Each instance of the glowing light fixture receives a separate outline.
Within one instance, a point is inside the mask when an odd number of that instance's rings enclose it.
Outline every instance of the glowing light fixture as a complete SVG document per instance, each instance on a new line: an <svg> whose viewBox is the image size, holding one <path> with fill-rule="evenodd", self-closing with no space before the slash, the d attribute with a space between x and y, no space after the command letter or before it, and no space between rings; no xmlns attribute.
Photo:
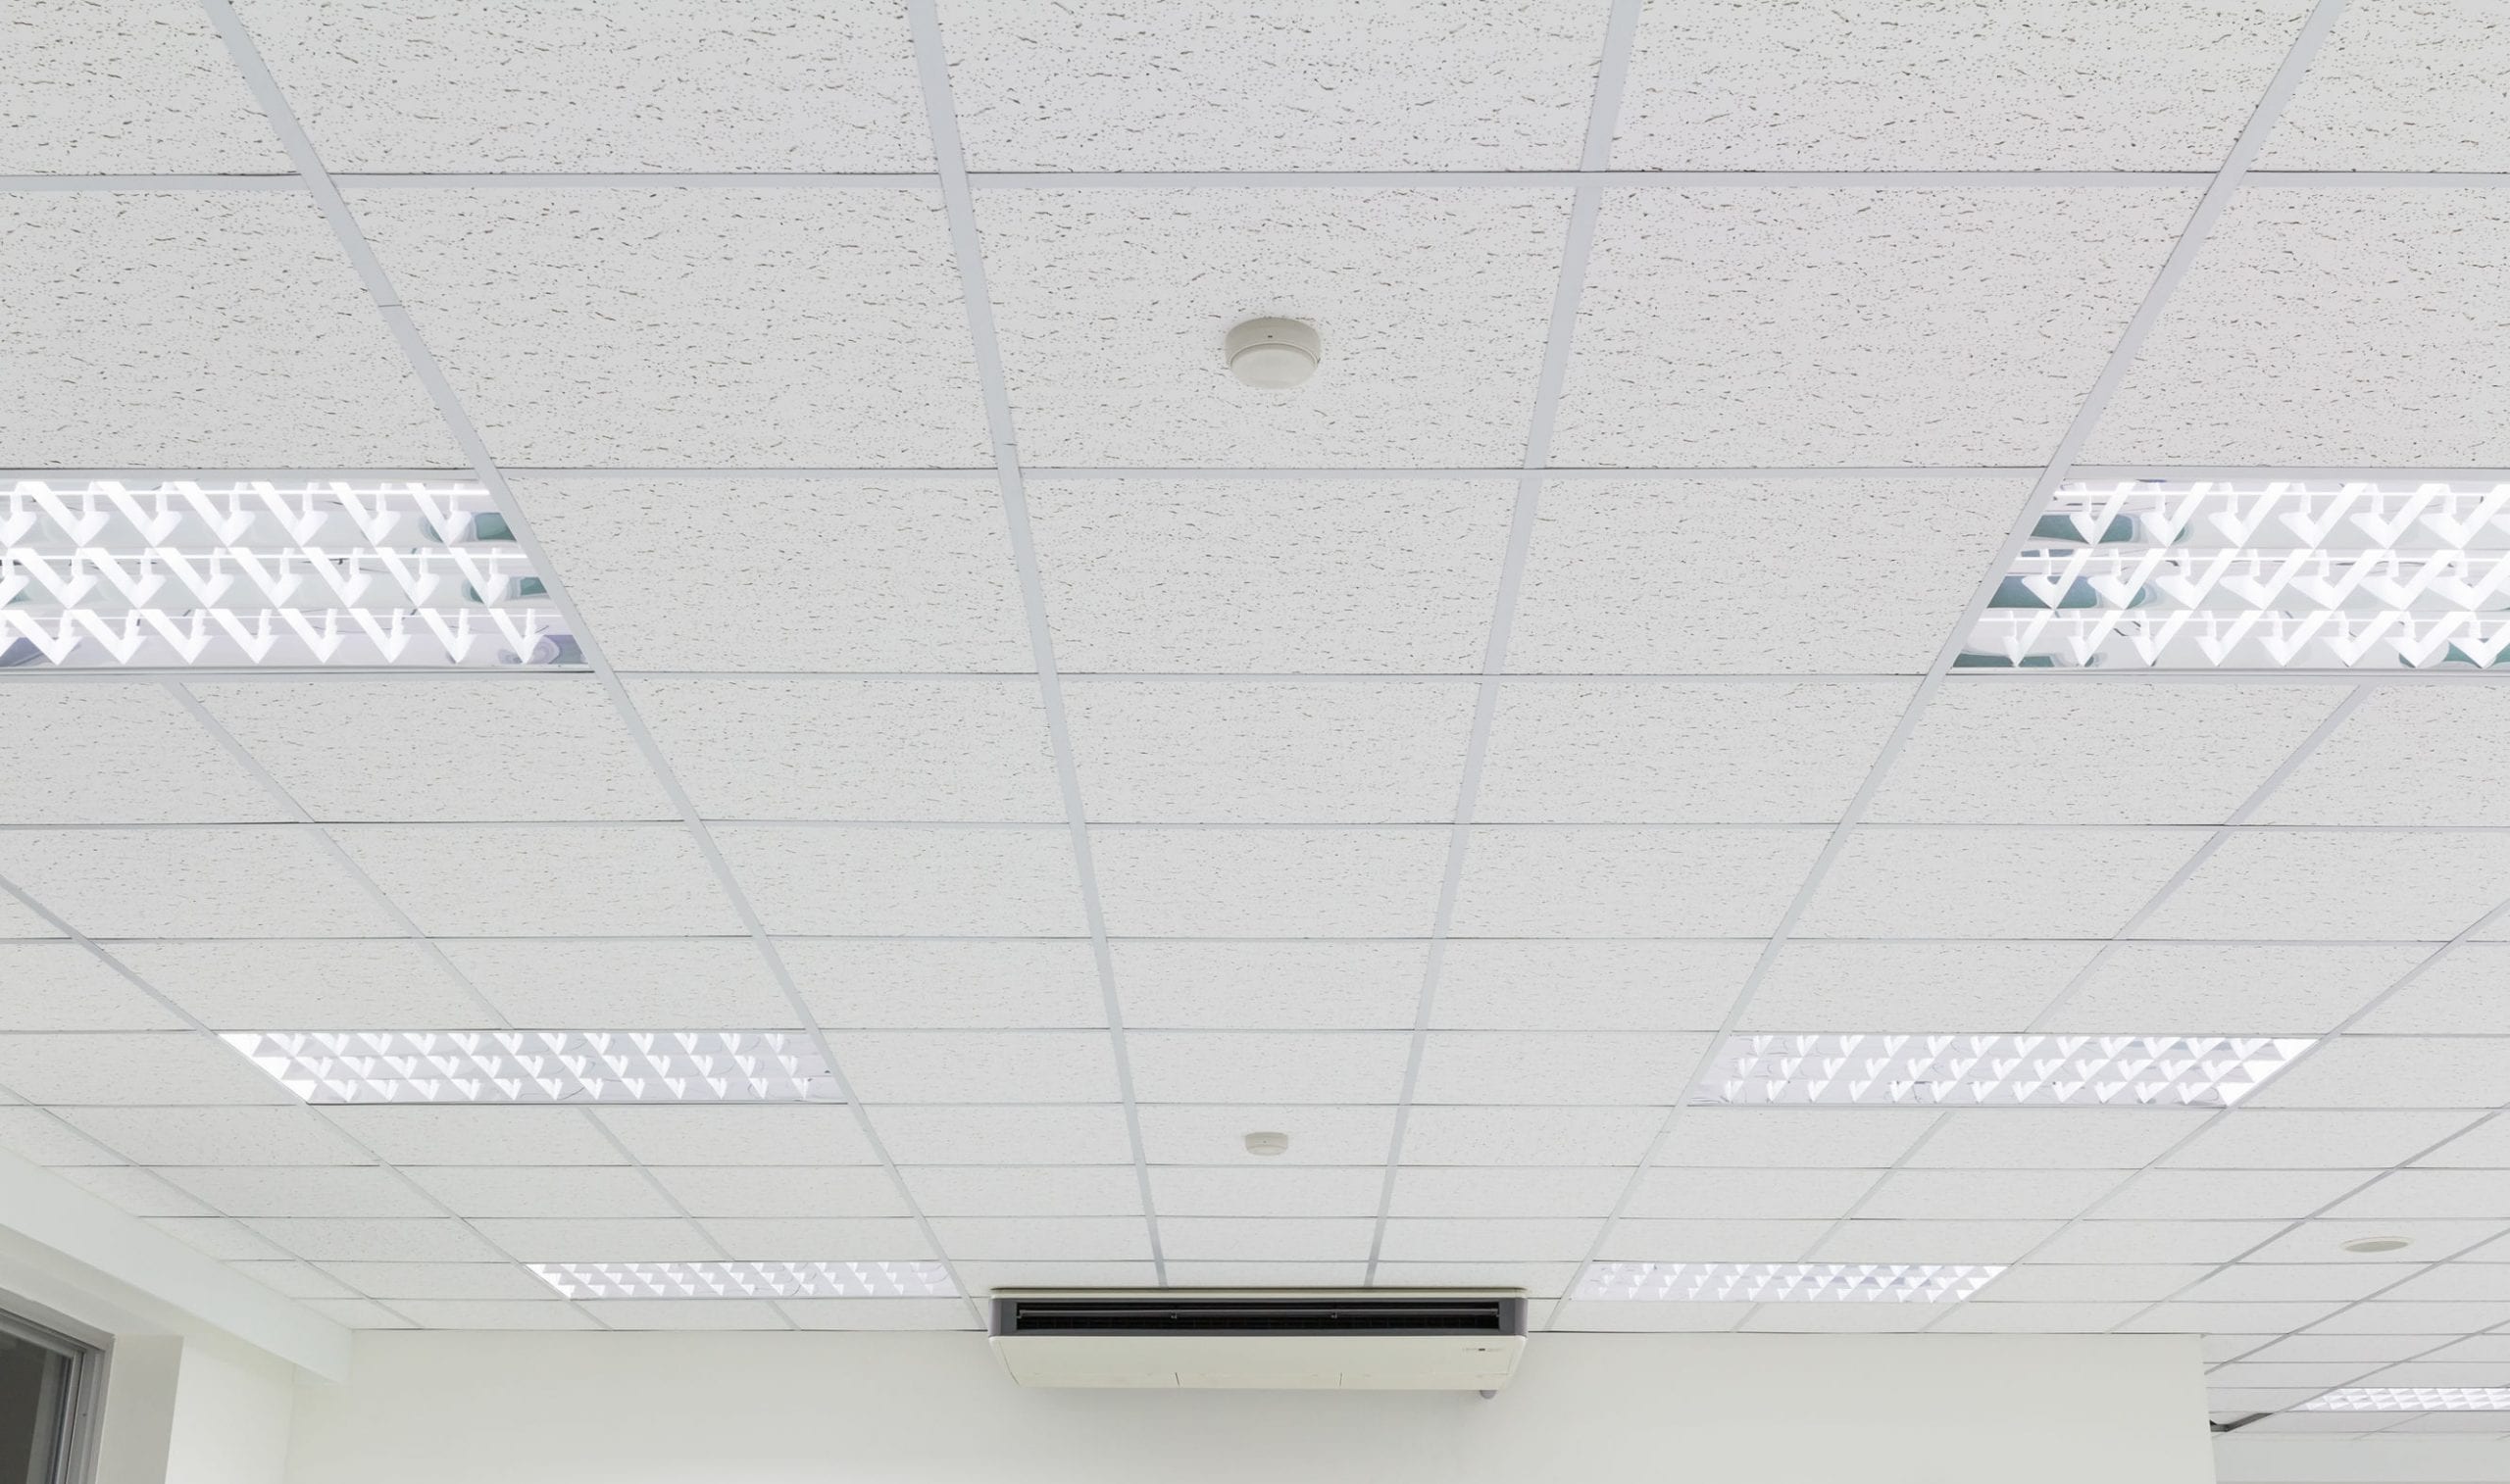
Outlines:
<svg viewBox="0 0 2510 1484"><path fill-rule="evenodd" d="M2314 1044L2313 1040L2258 1037L2171 1037L2025 1034L1733 1034L1721 1044L1688 1096L1697 1105L1901 1105L1978 1107L2081 1106L2220 1108L2234 1105Z"/></svg>
<svg viewBox="0 0 2510 1484"><path fill-rule="evenodd" d="M1760 1303L1782 1302L1954 1302L1967 1299L2005 1269L2002 1265L1788 1262L1781 1263L1623 1261L1590 1263L1573 1297L1583 1300L1643 1300Z"/></svg>
<svg viewBox="0 0 2510 1484"><path fill-rule="evenodd" d="M2300 1405L2297 1410L2316 1411L2456 1411L2510 1410L2510 1386L2498 1387L2349 1387L2336 1389Z"/></svg>
<svg viewBox="0 0 2510 1484"><path fill-rule="evenodd" d="M449 1031L252 1031L225 1033L224 1038L303 1101L315 1104L839 1101L824 1060L804 1033L767 1030L686 1031L453 1030Z"/></svg>
<svg viewBox="0 0 2510 1484"><path fill-rule="evenodd" d="M800 1261L534 1262L527 1264L532 1272L569 1299L668 1299L872 1297L959 1297L945 1265L936 1261Z"/></svg>

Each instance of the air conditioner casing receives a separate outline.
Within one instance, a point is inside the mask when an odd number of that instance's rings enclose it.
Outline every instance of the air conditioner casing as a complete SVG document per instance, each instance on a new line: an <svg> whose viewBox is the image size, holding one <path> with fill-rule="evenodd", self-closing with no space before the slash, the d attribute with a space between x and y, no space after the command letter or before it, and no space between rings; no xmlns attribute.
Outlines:
<svg viewBox="0 0 2510 1484"><path fill-rule="evenodd" d="M1494 1391L1510 1380L1526 1346L1526 1299L1521 1290L1409 1289L1330 1290L995 1290L988 1303L990 1342L1015 1380L1025 1386L1163 1389L1357 1389Z"/></svg>

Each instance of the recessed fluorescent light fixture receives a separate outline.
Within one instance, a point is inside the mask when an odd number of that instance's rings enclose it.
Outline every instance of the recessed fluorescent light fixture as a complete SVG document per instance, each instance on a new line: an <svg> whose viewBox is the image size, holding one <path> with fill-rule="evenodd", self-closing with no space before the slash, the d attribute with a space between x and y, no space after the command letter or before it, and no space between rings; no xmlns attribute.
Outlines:
<svg viewBox="0 0 2510 1484"><path fill-rule="evenodd" d="M77 668L491 668L580 663L580 653L537 571L483 487L459 481L238 481L18 480L0 492L0 667Z"/></svg>
<svg viewBox="0 0 2510 1484"><path fill-rule="evenodd" d="M2470 1411L2510 1410L2510 1386L2423 1388L2401 1387L2346 1387L2333 1391L2300 1405L2297 1410L2315 1411Z"/></svg>
<svg viewBox="0 0 2510 1484"><path fill-rule="evenodd" d="M2510 651L2510 483L2288 480L2129 480L2062 485L1974 627L1957 667L2207 668L2491 668Z"/></svg>
<svg viewBox="0 0 2510 1484"><path fill-rule="evenodd" d="M2040 1034L1735 1034L1721 1044L1687 1099L1693 1105L1851 1105L1855 1106L2222 1108L2233 1106L2315 1043L2307 1038L2106 1036Z"/></svg>
<svg viewBox="0 0 2510 1484"><path fill-rule="evenodd" d="M691 1031L456 1030L448 1031L251 1031L224 1033L226 1040L305 1102L316 1104L486 1104L841 1101L820 1053L804 1033L772 1030Z"/></svg>
<svg viewBox="0 0 2510 1484"><path fill-rule="evenodd" d="M1788 1262L1782 1263L1620 1261L1591 1263L1573 1297L1583 1300L1642 1300L1759 1303L1783 1302L1955 1302L1967 1299L2005 1269L2002 1265Z"/></svg>
<svg viewBox="0 0 2510 1484"><path fill-rule="evenodd" d="M866 1298L960 1297L946 1267L938 1261L686 1261L528 1263L529 1270L569 1299Z"/></svg>

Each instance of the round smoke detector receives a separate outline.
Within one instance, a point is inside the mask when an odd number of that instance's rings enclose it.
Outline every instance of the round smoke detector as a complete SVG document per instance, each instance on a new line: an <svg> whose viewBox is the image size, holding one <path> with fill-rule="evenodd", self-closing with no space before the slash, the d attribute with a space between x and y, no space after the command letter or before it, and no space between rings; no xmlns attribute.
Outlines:
<svg viewBox="0 0 2510 1484"><path fill-rule="evenodd" d="M2409 1239L2392 1236L2371 1236L2344 1241L2339 1245L2343 1251L2358 1254L2379 1254L2398 1251L2411 1245Z"/></svg>
<svg viewBox="0 0 2510 1484"><path fill-rule="evenodd" d="M1286 1152L1289 1141L1285 1133L1271 1131L1248 1132L1244 1138L1244 1146L1249 1154L1266 1157L1277 1157Z"/></svg>
<svg viewBox="0 0 2510 1484"><path fill-rule="evenodd" d="M1262 389L1287 389L1301 384L1312 375L1320 360L1321 341L1315 327L1302 322L1279 318L1260 318L1241 322L1229 332L1226 342L1226 364L1242 383Z"/></svg>

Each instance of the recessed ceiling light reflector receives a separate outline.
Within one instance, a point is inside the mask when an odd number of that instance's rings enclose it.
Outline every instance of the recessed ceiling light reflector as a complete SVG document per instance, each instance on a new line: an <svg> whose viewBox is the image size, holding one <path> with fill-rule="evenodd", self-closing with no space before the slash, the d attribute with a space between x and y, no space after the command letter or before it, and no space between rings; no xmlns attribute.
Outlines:
<svg viewBox="0 0 2510 1484"><path fill-rule="evenodd" d="M473 483L417 481L133 481L19 480L0 493L0 666L44 668L351 667L488 668L577 663L581 657L545 585L484 489Z"/></svg>
<svg viewBox="0 0 2510 1484"><path fill-rule="evenodd" d="M1582 1300L1642 1300L1759 1303L1780 1302L1955 1302L1967 1299L2005 1269L2000 1265L1957 1264L1902 1264L1687 1262L1663 1263L1629 1261L1590 1263L1574 1296Z"/></svg>
<svg viewBox="0 0 2510 1484"><path fill-rule="evenodd" d="M2232 1106L2314 1044L2313 1040L2256 1037L2167 1037L2025 1034L1736 1034L1723 1042L1688 1096L1694 1105L1902 1105L1958 1107L2096 1106L2172 1108Z"/></svg>
<svg viewBox="0 0 2510 1484"><path fill-rule="evenodd" d="M783 1031L461 1030L457 1031L253 1031L226 1033L222 1037L308 1104L840 1101L824 1060L805 1034Z"/></svg>
<svg viewBox="0 0 2510 1484"><path fill-rule="evenodd" d="M2215 668L2490 668L2510 650L2510 483L2399 483L2272 480L2138 480L2062 485L1974 628L1961 667Z"/></svg>
<svg viewBox="0 0 2510 1484"><path fill-rule="evenodd" d="M2342 1387L2300 1405L2299 1410L2317 1411L2472 1411L2510 1410L2510 1386L2500 1387L2446 1387L2442 1388Z"/></svg>
<svg viewBox="0 0 2510 1484"><path fill-rule="evenodd" d="M688 1261L528 1263L528 1269L569 1299L657 1299L896 1297L959 1297L946 1267L938 1261Z"/></svg>

